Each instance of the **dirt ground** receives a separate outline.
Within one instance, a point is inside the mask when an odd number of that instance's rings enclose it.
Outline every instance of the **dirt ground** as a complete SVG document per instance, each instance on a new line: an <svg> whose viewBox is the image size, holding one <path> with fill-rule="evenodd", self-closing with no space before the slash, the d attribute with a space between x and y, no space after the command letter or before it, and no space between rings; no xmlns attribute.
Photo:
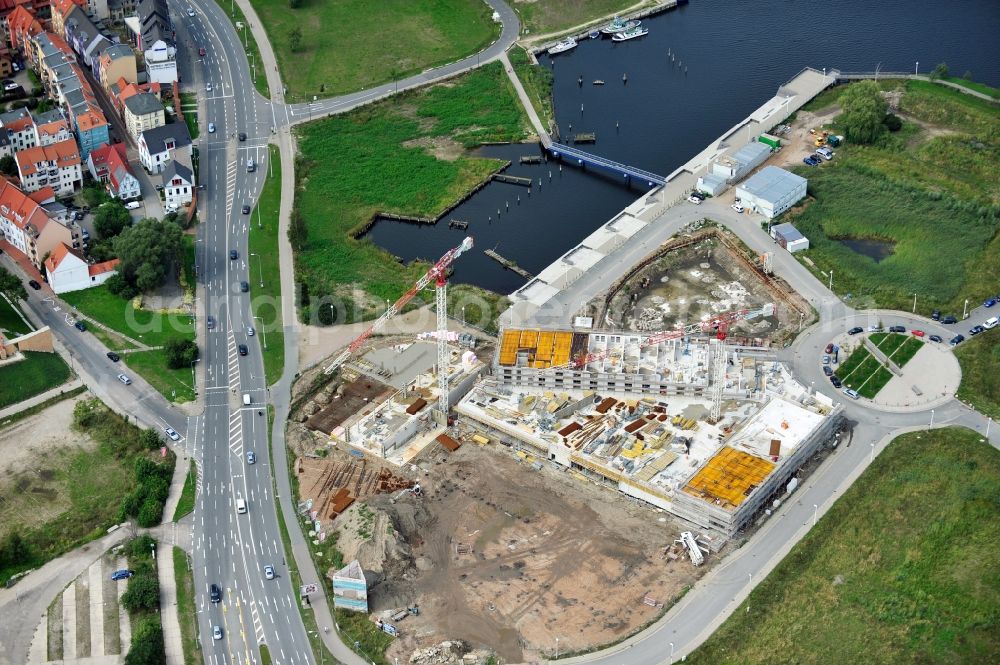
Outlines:
<svg viewBox="0 0 1000 665"><path fill-rule="evenodd" d="M65 494L62 462L70 457L63 453L69 449L92 448L96 445L91 439L71 429L73 409L77 402L89 396L85 394L58 403L9 427L0 430L0 539L12 528L26 522L29 515L32 522L41 523L60 515L69 505Z"/></svg>
<svg viewBox="0 0 1000 665"><path fill-rule="evenodd" d="M668 561L664 551L680 534L671 520L651 508L627 501L622 495L545 467L539 471L518 460L506 450L467 443L450 456L437 446L430 447L416 462L424 497L405 496L394 503L385 495L367 501L376 514L387 514L396 530L413 565L402 574L397 571L369 590L369 601L373 612L419 604L422 613L398 621L401 636L387 654L404 662L412 651L447 639L462 639L474 646L491 646L505 662L520 662L551 655L557 640L562 653L620 640L657 616L663 609L644 603L645 598L666 604L708 568L695 569L685 560Z"/></svg>
<svg viewBox="0 0 1000 665"><path fill-rule="evenodd" d="M715 237L709 237L697 243L668 252L648 265L623 284L611 300L602 327L639 331L661 331L707 319L729 311L741 309L758 309L768 303L778 304L767 286L741 261ZM730 326L729 336L772 340L792 326L799 327L799 314L790 308L778 306L773 316L742 321ZM603 296L593 303L598 311L603 304Z"/></svg>

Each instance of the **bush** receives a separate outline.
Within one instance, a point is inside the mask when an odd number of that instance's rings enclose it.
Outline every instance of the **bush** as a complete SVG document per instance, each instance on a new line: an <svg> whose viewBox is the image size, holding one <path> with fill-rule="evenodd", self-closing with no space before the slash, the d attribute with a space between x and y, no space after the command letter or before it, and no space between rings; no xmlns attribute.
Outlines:
<svg viewBox="0 0 1000 665"><path fill-rule="evenodd" d="M149 497L143 503L138 513L137 520L138 524L142 527L147 528L153 527L159 524L162 518L163 506L162 502L158 501L154 497Z"/></svg>
<svg viewBox="0 0 1000 665"><path fill-rule="evenodd" d="M896 114L889 113L884 117L883 123L890 132L898 132L902 127L902 121Z"/></svg>
<svg viewBox="0 0 1000 665"><path fill-rule="evenodd" d="M851 143L870 144L875 142L884 130L883 120L886 114L887 105L877 84L872 81L862 81L849 86L839 98L842 112L837 121L844 129L845 135Z"/></svg>
<svg viewBox="0 0 1000 665"><path fill-rule="evenodd" d="M193 362L199 357L199 351L195 341L179 338L171 338L165 345L165 351L167 358L167 366L171 369L180 369L190 367Z"/></svg>
<svg viewBox="0 0 1000 665"><path fill-rule="evenodd" d="M155 572L140 572L130 579L127 590L121 595L121 605L130 612L136 612L144 610L153 610L159 607L159 584L158 579Z"/></svg>
<svg viewBox="0 0 1000 665"><path fill-rule="evenodd" d="M128 557L134 559L146 559L151 558L151 552L157 541L148 534L144 534L134 538L127 543L125 548L125 552Z"/></svg>
<svg viewBox="0 0 1000 665"><path fill-rule="evenodd" d="M165 665L166 661L162 629L158 615L154 614L143 618L136 627L133 633L130 647L124 661L126 665Z"/></svg>

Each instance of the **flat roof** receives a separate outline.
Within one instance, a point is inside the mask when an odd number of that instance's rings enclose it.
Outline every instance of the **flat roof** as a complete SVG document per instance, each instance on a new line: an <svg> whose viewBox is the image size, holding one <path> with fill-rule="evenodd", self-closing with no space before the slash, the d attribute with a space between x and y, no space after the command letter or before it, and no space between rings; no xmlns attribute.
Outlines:
<svg viewBox="0 0 1000 665"><path fill-rule="evenodd" d="M684 493L700 498L728 510L738 507L770 474L776 465L769 461L726 446L721 449L683 488Z"/></svg>
<svg viewBox="0 0 1000 665"><path fill-rule="evenodd" d="M804 236L790 223L786 222L772 227L772 232L780 236L787 241L792 241L804 239Z"/></svg>
<svg viewBox="0 0 1000 665"><path fill-rule="evenodd" d="M744 182L740 184L738 188L758 198L769 201L780 201L808 182L805 178L784 169L769 164Z"/></svg>

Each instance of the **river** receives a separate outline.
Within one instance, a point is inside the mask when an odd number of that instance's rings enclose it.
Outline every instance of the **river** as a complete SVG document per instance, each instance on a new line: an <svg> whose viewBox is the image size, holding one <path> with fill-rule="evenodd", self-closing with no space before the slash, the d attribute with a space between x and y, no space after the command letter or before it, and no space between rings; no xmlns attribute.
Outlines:
<svg viewBox="0 0 1000 665"><path fill-rule="evenodd" d="M575 50L552 57L540 55L540 66L553 67L556 120L564 136L585 131L598 134L592 152L666 176L776 93L778 87L806 66L836 68L842 71L930 71L938 62L947 62L954 76L970 70L975 80L1000 87L1000 3L995 0L886 0L863 3L856 0L829 0L821 4L791 0L730 1L726 0L691 0L690 4L643 21L650 33L642 38L617 44L605 39L583 40ZM468 221L478 248L456 262L453 279L507 294L525 281L481 253L490 247L535 274L641 194L606 178L566 168L559 174L557 164L518 166L518 155L539 153L536 146L485 147L481 153L514 161L509 173L536 179L530 200L524 187L493 182L457 208L447 217ZM459 243L463 232L447 228L446 222L430 227L382 221L368 235L374 242L407 261L417 258L433 259ZM592 85L597 78L606 82L603 86Z"/></svg>

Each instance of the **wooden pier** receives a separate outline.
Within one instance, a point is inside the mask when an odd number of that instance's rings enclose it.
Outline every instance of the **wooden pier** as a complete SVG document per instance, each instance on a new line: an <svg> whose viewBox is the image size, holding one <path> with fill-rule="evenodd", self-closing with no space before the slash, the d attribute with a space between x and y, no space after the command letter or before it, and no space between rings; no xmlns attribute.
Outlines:
<svg viewBox="0 0 1000 665"><path fill-rule="evenodd" d="M573 140L575 144L584 143L596 143L596 133L592 132L586 132L584 133L579 133L575 135Z"/></svg>
<svg viewBox="0 0 1000 665"><path fill-rule="evenodd" d="M543 157L539 155L522 155L519 160L521 164L539 164L543 162Z"/></svg>
<svg viewBox="0 0 1000 665"><path fill-rule="evenodd" d="M502 265L506 268L529 280L534 277L527 271L519 266L514 262L505 258L492 249L487 249L484 253Z"/></svg>
<svg viewBox="0 0 1000 665"><path fill-rule="evenodd" d="M469 222L461 220L451 219L448 224L448 227L458 229L464 230L468 228Z"/></svg>
<svg viewBox="0 0 1000 665"><path fill-rule="evenodd" d="M519 185L527 187L531 187L532 183L532 179L523 177L513 176L498 173L493 175L493 179L500 182Z"/></svg>

